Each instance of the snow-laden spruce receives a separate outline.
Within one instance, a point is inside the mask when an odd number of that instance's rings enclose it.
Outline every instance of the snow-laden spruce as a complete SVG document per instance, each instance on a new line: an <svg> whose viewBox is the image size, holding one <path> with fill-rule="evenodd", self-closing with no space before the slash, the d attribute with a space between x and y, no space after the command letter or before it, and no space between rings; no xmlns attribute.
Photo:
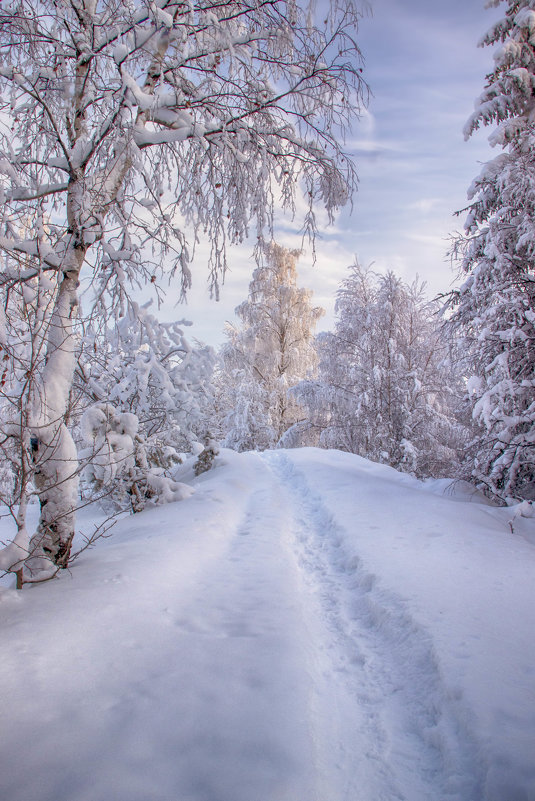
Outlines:
<svg viewBox="0 0 535 801"><path fill-rule="evenodd" d="M31 368L35 389L18 423L35 441L32 464L37 466L42 513L39 535L41 552L54 564L67 565L75 523L73 511L78 493L78 467L73 440L67 425L77 341L75 330L80 280L89 279L98 298L107 295L117 304L126 304L129 283L147 281L157 285L160 273L179 276L183 292L191 283L187 226L193 230L192 241L204 236L211 244L210 278L215 292L225 265L225 242L242 242L253 225L259 236L270 225L274 203L293 211L294 194L300 180L310 207L320 202L330 213L349 199L356 183L352 161L342 158L343 131L361 110L364 90L355 33L360 13L351 0L331 4L315 24L313 10L288 2L193 2L133 0L73 0L59 4L50 0L11 0L0 9L0 112L4 123L0 132L0 248L4 255L1 284L8 316L19 313L12 305L14 287L25 286L38 295L44 280L51 283L53 296L43 325L27 334L42 360ZM314 215L305 217L309 230L314 227Z"/></svg>
<svg viewBox="0 0 535 801"><path fill-rule="evenodd" d="M319 379L300 383L292 393L307 407L309 428L317 435L320 446L345 450L420 476L445 475L456 463L461 431L452 414L458 401L459 379L455 377L449 357L449 345L444 339L436 318L437 306L425 298L424 287L416 281L409 286L391 272L380 276L354 263L338 291L336 305L337 319L334 331L318 336Z"/></svg>
<svg viewBox="0 0 535 801"><path fill-rule="evenodd" d="M496 126L488 141L501 149L500 154L485 165L468 192L471 203L465 225L467 235L456 243L463 271L468 274L464 284L452 297L453 323L461 329L471 354L469 389L474 418L481 428L474 443L472 478L492 495L506 501L514 498L535 499L535 136L535 3L531 0L506 0L504 15L482 39L481 45L495 45L494 68L465 128L467 138L482 125Z"/></svg>
<svg viewBox="0 0 535 801"><path fill-rule="evenodd" d="M317 357L314 345L314 333L317 322L323 314L323 309L312 305L312 292L297 286L297 261L299 253L272 242L266 249L263 262L256 269L249 287L248 299L235 309L242 325L227 328L228 341L221 350L221 366L218 382L220 386L220 413L223 417L222 427L226 445L240 451L275 447L289 430L296 427L304 419L304 409L288 391L300 381L315 374L317 366Z"/></svg>

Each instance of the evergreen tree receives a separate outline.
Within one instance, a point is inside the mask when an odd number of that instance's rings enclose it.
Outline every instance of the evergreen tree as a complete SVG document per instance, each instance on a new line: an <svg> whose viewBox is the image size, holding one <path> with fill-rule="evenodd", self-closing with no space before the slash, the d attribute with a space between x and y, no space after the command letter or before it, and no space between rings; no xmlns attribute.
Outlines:
<svg viewBox="0 0 535 801"><path fill-rule="evenodd" d="M334 333L325 333L319 340L320 372L318 381L305 382L297 387L296 395L308 407L310 423L319 433L319 441L322 446L340 448L421 476L448 473L456 461L458 427L453 419L452 408L455 402L455 383L448 358L448 347L443 339L434 313L437 308L425 299L422 286L417 282L408 286L392 273L378 275L355 264L339 290L336 304L337 320Z"/></svg>
<svg viewBox="0 0 535 801"><path fill-rule="evenodd" d="M226 445L238 450L274 448L286 432L303 418L302 406L287 391L315 371L317 361L313 340L316 323L323 313L322 309L311 305L311 291L297 287L297 260L299 253L273 243L266 248L264 263L257 267L249 287L249 297L235 310L242 324L227 331L229 342L222 348L222 364L220 382L227 412L223 425Z"/></svg>
<svg viewBox="0 0 535 801"><path fill-rule="evenodd" d="M474 420L480 425L474 441L471 468L472 478L492 495L506 501L512 498L535 499L535 135L535 3L531 0L505 0L505 14L483 38L482 45L497 45L494 70L487 77L487 84L465 129L466 137L482 125L495 125L490 142L501 149L500 154L486 165L469 190L470 207L465 225L466 235L456 242L456 251L467 279L451 299L452 325L460 329L471 357L469 388Z"/></svg>

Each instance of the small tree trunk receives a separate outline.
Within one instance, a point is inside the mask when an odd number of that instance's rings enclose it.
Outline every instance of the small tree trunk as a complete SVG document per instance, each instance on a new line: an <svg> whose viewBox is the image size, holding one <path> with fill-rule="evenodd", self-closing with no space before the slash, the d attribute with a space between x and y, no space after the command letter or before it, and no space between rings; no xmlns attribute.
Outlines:
<svg viewBox="0 0 535 801"><path fill-rule="evenodd" d="M23 586L23 570L21 567L20 569L16 571L16 588L17 590L21 590Z"/></svg>

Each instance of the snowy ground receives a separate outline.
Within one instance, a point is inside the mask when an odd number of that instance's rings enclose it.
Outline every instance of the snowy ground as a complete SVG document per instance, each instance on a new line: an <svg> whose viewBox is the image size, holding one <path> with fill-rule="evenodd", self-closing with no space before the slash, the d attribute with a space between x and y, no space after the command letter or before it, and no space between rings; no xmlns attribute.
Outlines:
<svg viewBox="0 0 535 801"><path fill-rule="evenodd" d="M197 491L190 499L120 521L114 536L83 556L72 572L57 581L19 591L3 589L0 599L3 635L0 675L2 694L0 798L18 801L535 801L535 521L514 516L515 509L497 509L440 482L422 483L349 454L311 450L240 454L224 453L217 468L196 481Z"/></svg>

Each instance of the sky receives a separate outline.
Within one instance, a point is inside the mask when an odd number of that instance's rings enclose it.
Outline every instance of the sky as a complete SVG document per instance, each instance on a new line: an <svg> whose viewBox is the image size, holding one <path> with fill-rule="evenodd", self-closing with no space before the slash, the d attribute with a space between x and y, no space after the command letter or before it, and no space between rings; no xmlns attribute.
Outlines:
<svg viewBox="0 0 535 801"><path fill-rule="evenodd" d="M299 261L299 284L313 290L315 303L327 311L319 326L320 330L333 328L335 292L355 259L381 272L392 270L409 283L418 275L427 285L430 298L455 286L456 272L448 256L449 236L462 229L464 217L453 214L467 206L467 189L480 171L481 164L496 155L486 143L491 130L478 131L468 142L463 139L463 127L484 87L485 76L492 68L492 49L477 47L478 42L502 10L485 8L485 0L449 0L442 2L423 0L372 0L370 13L363 17L357 39L365 60L364 75L372 92L369 106L356 126L348 149L353 153L360 181L351 214L345 209L332 227L322 227L314 265L311 252L305 251ZM252 246L245 246L230 251L229 268L219 303L209 299L202 246L193 267L194 285L186 305L172 306L170 292L164 315L193 321L189 335L215 346L224 341L225 321L235 322L234 308L245 299L253 269ZM278 242L291 248L300 248L299 224L285 219L275 234Z"/></svg>

